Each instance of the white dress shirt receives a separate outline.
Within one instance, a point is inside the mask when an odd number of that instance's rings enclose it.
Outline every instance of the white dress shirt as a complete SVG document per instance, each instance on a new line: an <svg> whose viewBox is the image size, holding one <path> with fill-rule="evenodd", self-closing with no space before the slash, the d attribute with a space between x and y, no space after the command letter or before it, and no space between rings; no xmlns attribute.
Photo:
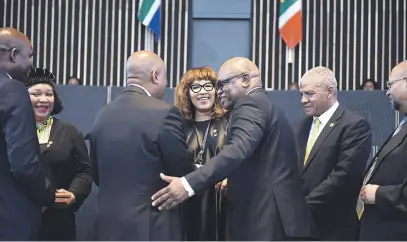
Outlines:
<svg viewBox="0 0 407 242"><path fill-rule="evenodd" d="M130 83L132 84L128 84L128 86L135 86L141 88L150 98L152 96L149 91L142 86L134 83Z"/></svg>
<svg viewBox="0 0 407 242"><path fill-rule="evenodd" d="M317 136L315 139L316 140L325 126L329 121L337 109L339 105L340 104L336 101L334 105L321 115L318 117L313 116L313 121L318 118L320 122L319 129ZM316 122L313 122L310 130L308 139L307 143L307 147L310 141L315 124L314 126L314 123Z"/></svg>

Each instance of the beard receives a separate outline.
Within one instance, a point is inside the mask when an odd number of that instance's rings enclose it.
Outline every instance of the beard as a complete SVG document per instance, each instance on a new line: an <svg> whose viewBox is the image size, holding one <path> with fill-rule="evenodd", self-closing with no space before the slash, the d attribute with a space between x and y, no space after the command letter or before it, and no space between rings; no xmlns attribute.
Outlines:
<svg viewBox="0 0 407 242"><path fill-rule="evenodd" d="M393 108L397 111L399 111L400 107L400 104L397 102L393 100L391 100L391 104Z"/></svg>

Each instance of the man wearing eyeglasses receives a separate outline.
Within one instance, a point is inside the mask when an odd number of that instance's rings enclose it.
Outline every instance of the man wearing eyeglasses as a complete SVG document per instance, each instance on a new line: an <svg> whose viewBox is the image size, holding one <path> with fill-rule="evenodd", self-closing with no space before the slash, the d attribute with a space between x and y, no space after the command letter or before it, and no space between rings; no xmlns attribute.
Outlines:
<svg viewBox="0 0 407 242"><path fill-rule="evenodd" d="M0 130L0 240L38 240L41 221L41 205L50 206L55 200L55 189L43 173L41 167L38 155L40 154L33 110L26 87L21 82L27 79L32 67L32 48L29 39L23 34L13 28L0 28Z"/></svg>
<svg viewBox="0 0 407 242"><path fill-rule="evenodd" d="M170 209L195 194L203 191L208 187L227 177L228 181L227 236L229 240L279 240L311 238L315 236L311 214L302 195L296 162L297 158L293 133L289 124L280 110L272 103L267 93L263 90L259 71L255 64L246 58L237 57L229 60L223 64L219 71L220 79L217 83L222 105L230 112L231 117L226 145L220 153L197 170L181 178L162 176L163 180L170 183L168 187L161 190L153 196L153 206L158 206L162 210Z"/></svg>
<svg viewBox="0 0 407 242"><path fill-rule="evenodd" d="M407 153L407 119L405 116L396 129L390 134L388 138L380 148L364 175L364 180L359 199L357 209L361 214L361 224L359 238L361 240L382 240L403 241L407 240ZM403 61L392 69L387 83L388 89L386 93L394 109L398 111L404 116L407 114L407 61Z"/></svg>
<svg viewBox="0 0 407 242"><path fill-rule="evenodd" d="M307 203L311 209L319 234L319 239L326 240L356 240L358 231L357 217L354 210L359 191L362 176L372 145L370 126L367 120L362 117L347 110L337 102L337 82L333 72L328 68L320 66L311 69L304 74L300 82L301 103L307 116L296 125L295 131L297 142L298 164L302 186Z"/></svg>

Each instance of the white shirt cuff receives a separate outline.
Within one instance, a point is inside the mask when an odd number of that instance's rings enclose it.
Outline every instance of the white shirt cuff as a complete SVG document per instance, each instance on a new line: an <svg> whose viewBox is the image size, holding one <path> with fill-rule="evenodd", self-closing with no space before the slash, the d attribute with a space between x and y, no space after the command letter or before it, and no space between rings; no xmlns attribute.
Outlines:
<svg viewBox="0 0 407 242"><path fill-rule="evenodd" d="M185 178L186 177L181 177L181 181L184 187L184 189L188 192L188 196L191 197L196 193L194 191L188 182Z"/></svg>

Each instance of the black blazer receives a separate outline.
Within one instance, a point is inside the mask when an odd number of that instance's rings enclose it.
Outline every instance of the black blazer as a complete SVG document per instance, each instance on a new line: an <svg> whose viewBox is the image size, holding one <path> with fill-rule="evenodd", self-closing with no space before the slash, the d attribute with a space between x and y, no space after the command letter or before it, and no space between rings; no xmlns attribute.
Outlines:
<svg viewBox="0 0 407 242"><path fill-rule="evenodd" d="M54 118L48 144L41 144L41 155L40 159L44 167L48 167L49 175L58 190L62 188L71 192L75 195L76 202L65 209L57 209L50 206L43 214L42 218L41 240L75 240L76 236L75 229L75 217L74 213L78 210L90 193L92 186L91 166L85 141L80 131L70 124Z"/></svg>
<svg viewBox="0 0 407 242"><path fill-rule="evenodd" d="M311 209L316 224L320 235L320 239L325 240L355 240L357 237L357 227L356 204L362 181L362 177L372 146L371 132L369 123L363 118L339 106L320 134L315 142L304 168L304 160L306 147L313 118L306 118L296 125L295 132L297 141L298 163L302 186L307 203Z"/></svg>
<svg viewBox="0 0 407 242"><path fill-rule="evenodd" d="M38 238L41 221L41 205L51 205L55 200L55 189L43 171L39 159L39 148L33 109L28 94L27 89L21 82L9 78L6 73L0 72L0 156L0 240L37 240Z"/></svg>
<svg viewBox="0 0 407 242"><path fill-rule="evenodd" d="M179 110L160 100L147 96L143 90L134 86L128 86L120 96L104 107L95 119L90 136L90 157L95 172L94 177L95 182L99 187L97 225L96 232L99 240L181 240L181 219L179 209L167 211L161 211L151 205L151 198L154 193L168 185L160 179L159 172L172 176L183 176L194 169L192 158L188 152Z"/></svg>
<svg viewBox="0 0 407 242"><path fill-rule="evenodd" d="M295 144L292 130L280 109L273 104L265 91L260 88L239 99L231 112L231 118L227 142L220 153L195 172L189 174L185 177L194 191L198 193L228 176L228 208L227 215L229 240L284 240L288 237L311 237L315 236L310 212L301 193L296 160Z"/></svg>
<svg viewBox="0 0 407 242"><path fill-rule="evenodd" d="M376 156L377 158L376 164L372 174L367 184L375 184L381 186L376 190L375 205L365 205L364 212L361 221L360 240L396 240L400 241L407 240L407 218L406 199L407 155L407 125L404 125L400 132L393 137L389 137L379 150Z"/></svg>

